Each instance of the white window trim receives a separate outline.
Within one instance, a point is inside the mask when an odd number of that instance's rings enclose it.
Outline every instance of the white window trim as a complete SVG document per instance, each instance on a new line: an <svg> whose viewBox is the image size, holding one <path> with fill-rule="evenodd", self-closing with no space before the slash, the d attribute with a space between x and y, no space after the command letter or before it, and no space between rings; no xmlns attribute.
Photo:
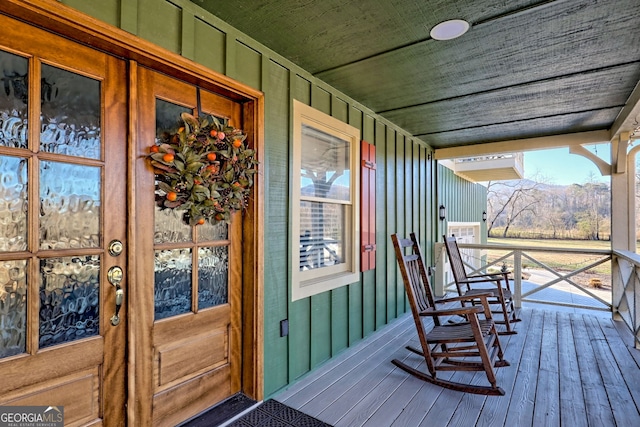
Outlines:
<svg viewBox="0 0 640 427"><path fill-rule="evenodd" d="M360 242L360 130L296 100L293 100L292 194L292 252L292 301L298 300L359 281L360 277L360 255L359 250ZM308 125L344 140L349 141L351 145L350 173L351 203L352 208L350 213L351 231L345 239L346 254L346 266L342 264L335 267L326 267L316 270L300 271L300 226L299 209L301 197L301 178L300 174L301 164L302 128L303 124Z"/></svg>

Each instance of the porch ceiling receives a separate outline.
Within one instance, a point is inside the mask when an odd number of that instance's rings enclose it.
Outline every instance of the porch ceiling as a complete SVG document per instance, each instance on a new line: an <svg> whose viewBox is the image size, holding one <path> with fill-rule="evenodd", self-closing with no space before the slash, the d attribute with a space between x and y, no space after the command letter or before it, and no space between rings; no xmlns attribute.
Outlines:
<svg viewBox="0 0 640 427"><path fill-rule="evenodd" d="M636 0L401 0L377 1L309 0L226 0L191 0L199 5L435 148L443 148L599 130L612 131L608 135L631 130L638 114L636 85L640 79L640 2ZM430 29L440 21L462 18L471 24L469 31L457 39L437 42L429 36Z"/></svg>

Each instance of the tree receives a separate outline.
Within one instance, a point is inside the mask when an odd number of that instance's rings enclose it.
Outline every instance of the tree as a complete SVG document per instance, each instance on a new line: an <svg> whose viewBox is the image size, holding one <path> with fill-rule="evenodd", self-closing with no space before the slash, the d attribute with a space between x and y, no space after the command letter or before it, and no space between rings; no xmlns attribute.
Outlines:
<svg viewBox="0 0 640 427"><path fill-rule="evenodd" d="M541 203L542 195L540 190L543 184L540 182L522 179L523 180L516 180L497 182L489 182L487 187L488 199L489 217L488 233L495 226L504 226L503 237L507 237L509 229L515 221L526 214L530 213L535 215L535 206Z"/></svg>

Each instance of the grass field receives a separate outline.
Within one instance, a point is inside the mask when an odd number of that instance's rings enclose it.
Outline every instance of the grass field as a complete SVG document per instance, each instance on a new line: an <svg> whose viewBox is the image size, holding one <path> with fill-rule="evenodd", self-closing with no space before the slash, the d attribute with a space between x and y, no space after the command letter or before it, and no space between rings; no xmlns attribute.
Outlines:
<svg viewBox="0 0 640 427"><path fill-rule="evenodd" d="M580 249L587 249L610 250L611 246L610 241L568 240L547 240L499 238L488 238L488 244L500 244L517 246L538 247L542 249L546 247ZM560 271L569 271L576 270L602 257L602 255L578 254L553 252L549 253L534 251L527 251L528 254L537 260L554 269ZM593 268L586 272L590 274L606 275L610 276L611 272L611 265L610 261ZM507 252L505 251L492 250L487 252L488 259L489 263ZM531 261L523 258L523 268L541 268Z"/></svg>

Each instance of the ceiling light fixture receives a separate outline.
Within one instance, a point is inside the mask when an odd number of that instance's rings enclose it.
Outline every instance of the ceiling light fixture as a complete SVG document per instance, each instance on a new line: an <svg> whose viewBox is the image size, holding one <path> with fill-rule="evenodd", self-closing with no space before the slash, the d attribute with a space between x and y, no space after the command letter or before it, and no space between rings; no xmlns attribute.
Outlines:
<svg viewBox="0 0 640 427"><path fill-rule="evenodd" d="M452 20L444 21L431 28L430 35L433 39L438 40L449 40L457 38L466 33L470 26L468 22L460 19L456 19Z"/></svg>

